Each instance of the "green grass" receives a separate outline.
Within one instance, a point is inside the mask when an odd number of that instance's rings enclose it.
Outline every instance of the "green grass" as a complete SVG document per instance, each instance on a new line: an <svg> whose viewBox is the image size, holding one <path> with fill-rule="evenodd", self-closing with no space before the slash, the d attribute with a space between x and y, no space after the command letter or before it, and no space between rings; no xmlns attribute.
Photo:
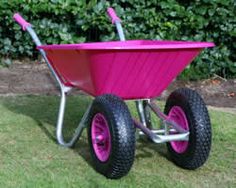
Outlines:
<svg viewBox="0 0 236 188"><path fill-rule="evenodd" d="M16 187L20 188L44 187L93 187L111 188L118 187L187 187L185 188L194 187L236 187L236 116L232 114L215 111L210 111L213 130L213 138L212 151L209 159L205 165L198 170L192 171L182 169L174 165L169 159L166 149L165 144L160 144L156 145L144 140L137 140L135 160L134 164L129 174L123 178L118 180L110 180L99 174L91 167L91 163L86 133L85 131L74 149L70 149L64 148L55 143L55 124L56 122L59 98L55 96L9 96L7 97L0 97L0 183L0 187ZM72 131L85 110L91 99L88 97L80 97L70 97L68 109L65 124L67 128L67 135ZM130 105L131 112L134 112L134 105Z"/></svg>

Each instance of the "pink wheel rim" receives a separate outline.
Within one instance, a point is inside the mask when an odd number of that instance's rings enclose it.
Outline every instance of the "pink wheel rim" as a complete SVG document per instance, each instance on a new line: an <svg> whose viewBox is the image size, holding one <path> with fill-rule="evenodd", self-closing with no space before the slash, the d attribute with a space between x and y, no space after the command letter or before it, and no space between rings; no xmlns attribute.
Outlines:
<svg viewBox="0 0 236 188"><path fill-rule="evenodd" d="M110 155L111 149L111 137L109 127L107 122L106 119L103 114L99 113L98 113L93 117L91 129L92 143L93 148L96 155L99 160L103 162L107 161Z"/></svg>
<svg viewBox="0 0 236 188"><path fill-rule="evenodd" d="M186 117L185 113L182 109L181 107L177 106L173 106L170 111L168 115L168 118L173 121L175 122L184 129L184 130L189 131L189 127L187 118ZM174 151L178 153L183 153L187 150L188 146L188 141L172 141L170 143Z"/></svg>

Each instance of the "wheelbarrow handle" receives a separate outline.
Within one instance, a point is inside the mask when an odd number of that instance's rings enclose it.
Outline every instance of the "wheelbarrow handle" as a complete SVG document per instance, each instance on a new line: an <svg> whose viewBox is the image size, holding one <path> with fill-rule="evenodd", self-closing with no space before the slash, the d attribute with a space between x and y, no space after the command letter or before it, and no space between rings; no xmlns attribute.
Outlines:
<svg viewBox="0 0 236 188"><path fill-rule="evenodd" d="M116 21L121 22L121 20L116 14L115 10L113 8L109 7L107 10L107 12L110 18L111 18L112 23L113 25Z"/></svg>
<svg viewBox="0 0 236 188"><path fill-rule="evenodd" d="M13 16L13 19L21 26L24 31L25 31L28 26L31 26L31 24L26 21L19 13L15 13Z"/></svg>

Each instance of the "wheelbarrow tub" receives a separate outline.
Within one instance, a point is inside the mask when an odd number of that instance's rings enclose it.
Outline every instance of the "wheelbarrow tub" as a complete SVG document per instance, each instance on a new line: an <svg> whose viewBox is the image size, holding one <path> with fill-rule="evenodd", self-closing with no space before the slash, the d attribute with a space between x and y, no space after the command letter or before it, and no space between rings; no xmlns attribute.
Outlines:
<svg viewBox="0 0 236 188"><path fill-rule="evenodd" d="M38 46L38 49L44 49L48 59L61 80L65 85L78 88L93 96L96 96L104 94L113 94L119 96L124 99L136 99L151 98L159 96L163 90L165 90L171 82L200 52L204 48L209 47L213 47L215 43L207 42L166 41L136 40L132 40L128 41L101 42L91 43L72 44L46 45Z"/></svg>

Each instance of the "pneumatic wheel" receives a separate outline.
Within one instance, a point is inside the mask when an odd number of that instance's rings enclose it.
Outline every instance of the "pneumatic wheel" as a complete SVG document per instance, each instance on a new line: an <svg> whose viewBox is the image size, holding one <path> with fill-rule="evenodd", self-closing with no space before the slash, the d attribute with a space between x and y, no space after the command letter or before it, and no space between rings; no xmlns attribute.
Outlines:
<svg viewBox="0 0 236 188"><path fill-rule="evenodd" d="M92 159L95 170L107 177L112 179L116 179L120 178L128 173L132 166L134 160L135 150L135 128L129 111L127 105L123 101L123 100L116 96L107 94L100 96L96 97L92 105L90 112L88 124L88 138L90 149Z"/></svg>
<svg viewBox="0 0 236 188"><path fill-rule="evenodd" d="M174 162L179 166L186 169L195 169L203 165L206 161L209 155L211 146L211 127L210 120L206 106L203 100L198 93L190 89L186 88L182 88L176 90L168 97L164 111L170 119L174 121L184 129L190 133L188 141L174 141L167 143L167 147L171 157Z"/></svg>

